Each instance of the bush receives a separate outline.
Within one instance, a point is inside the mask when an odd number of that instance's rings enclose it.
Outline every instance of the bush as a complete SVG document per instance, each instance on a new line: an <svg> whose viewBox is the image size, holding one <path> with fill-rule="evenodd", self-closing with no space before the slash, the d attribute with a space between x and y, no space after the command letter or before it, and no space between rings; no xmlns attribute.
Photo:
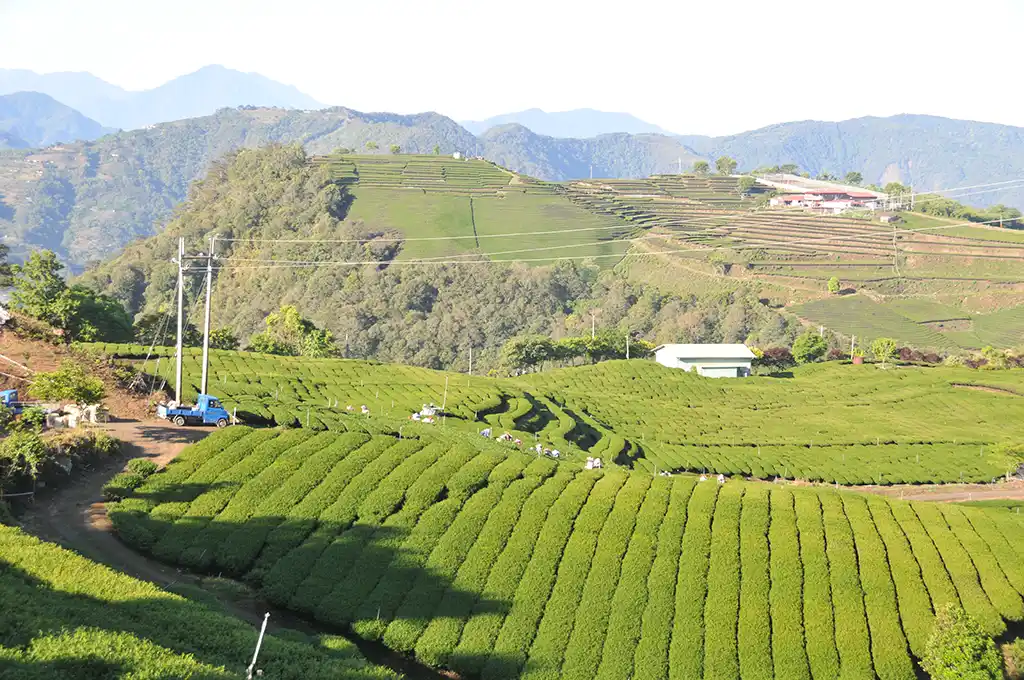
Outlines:
<svg viewBox="0 0 1024 680"><path fill-rule="evenodd" d="M1001 658L992 639L985 634L978 623L962 609L952 604L947 604L937 612L932 635L929 640L922 664L933 680L999 680L1003 677Z"/></svg>
<svg viewBox="0 0 1024 680"><path fill-rule="evenodd" d="M30 407L24 409L20 417L9 428L15 431L41 433L44 427L46 420L45 412L41 408L35 407Z"/></svg>
<svg viewBox="0 0 1024 680"><path fill-rule="evenodd" d="M814 362L820 360L826 353L828 349L828 345L824 338L813 331L809 330L797 338L793 346L792 354L796 361L802 364Z"/></svg>
<svg viewBox="0 0 1024 680"><path fill-rule="evenodd" d="M797 365L790 350L784 347L772 347L763 351L762 356L754 361L756 366L767 368L771 371L783 370Z"/></svg>
<svg viewBox="0 0 1024 680"><path fill-rule="evenodd" d="M877 361L879 361L883 366L887 363L892 362L897 352L897 347L894 339L881 337L874 340L871 346L872 353Z"/></svg>
<svg viewBox="0 0 1024 680"><path fill-rule="evenodd" d="M1024 679L1024 639L1019 638L1006 646L1006 657L1009 661L1007 671L1008 676L1014 680L1019 680Z"/></svg>
<svg viewBox="0 0 1024 680"><path fill-rule="evenodd" d="M48 401L73 402L79 404L90 404L100 402L105 397L105 388L103 383L100 379L89 376L81 365L70 361L64 361L58 370L51 372L42 372L35 375L34 381L28 392L37 399Z"/></svg>
<svg viewBox="0 0 1024 680"><path fill-rule="evenodd" d="M142 476L143 477L147 477L157 471L158 467L156 464L149 460L144 458L136 458L129 461L126 467L128 472L134 473Z"/></svg>
<svg viewBox="0 0 1024 680"><path fill-rule="evenodd" d="M848 357L841 349L837 348L833 348L829 350L826 359L828 361L839 361L844 360Z"/></svg>
<svg viewBox="0 0 1024 680"><path fill-rule="evenodd" d="M145 476L132 472L121 472L102 486L102 495L105 501L119 501L129 496L131 492L143 483Z"/></svg>

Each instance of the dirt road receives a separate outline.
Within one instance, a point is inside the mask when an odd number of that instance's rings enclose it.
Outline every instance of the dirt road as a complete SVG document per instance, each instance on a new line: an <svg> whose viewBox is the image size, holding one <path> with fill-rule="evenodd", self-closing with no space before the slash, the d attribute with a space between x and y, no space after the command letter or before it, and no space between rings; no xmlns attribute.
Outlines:
<svg viewBox="0 0 1024 680"><path fill-rule="evenodd" d="M878 494L906 500L919 500L945 502L992 500L1024 500L1024 481L1019 480L994 484L956 484L922 485L867 486L849 487L854 490Z"/></svg>

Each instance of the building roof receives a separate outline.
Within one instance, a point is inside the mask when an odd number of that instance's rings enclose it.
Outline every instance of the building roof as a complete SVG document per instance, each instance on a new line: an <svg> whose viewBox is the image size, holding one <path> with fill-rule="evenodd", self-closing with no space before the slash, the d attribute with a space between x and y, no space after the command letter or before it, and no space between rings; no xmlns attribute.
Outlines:
<svg viewBox="0 0 1024 680"><path fill-rule="evenodd" d="M674 355L679 358L708 359L716 358L729 359L753 359L755 355L749 348L742 344L664 344L655 348L655 352L665 349L670 351Z"/></svg>

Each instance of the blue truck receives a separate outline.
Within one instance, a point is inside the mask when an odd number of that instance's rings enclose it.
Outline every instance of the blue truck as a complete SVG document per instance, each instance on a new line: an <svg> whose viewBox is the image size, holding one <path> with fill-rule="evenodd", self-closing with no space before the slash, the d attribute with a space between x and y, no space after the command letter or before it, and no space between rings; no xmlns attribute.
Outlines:
<svg viewBox="0 0 1024 680"><path fill-rule="evenodd" d="M220 428L228 425L231 420L230 415L222 406L219 399L211 395L199 394L194 407L169 404L159 404L157 413L160 418L168 420L181 427L187 424L196 424L215 425Z"/></svg>
<svg viewBox="0 0 1024 680"><path fill-rule="evenodd" d="M9 389L7 390L0 391L0 402L11 411L14 416L21 415L24 409L24 404L19 399L18 389Z"/></svg>

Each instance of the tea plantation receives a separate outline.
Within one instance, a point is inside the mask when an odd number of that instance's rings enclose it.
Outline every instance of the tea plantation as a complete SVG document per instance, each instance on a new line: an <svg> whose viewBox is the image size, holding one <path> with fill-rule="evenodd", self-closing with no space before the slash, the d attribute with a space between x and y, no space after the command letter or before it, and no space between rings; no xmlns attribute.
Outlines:
<svg viewBox="0 0 1024 680"><path fill-rule="evenodd" d="M474 432L490 427L496 436L507 430L529 446L539 443L574 458L596 456L648 471L704 471L770 479L777 477L842 484L933 483L967 481L988 482L1015 470L1023 461L1005 448L1024 439L1024 374L1018 371L978 371L965 368L856 366L834 362L798 367L790 377L753 377L741 380L711 380L642 360L610 362L533 374L515 379L494 379L353 360L277 357L241 352L213 351L210 390L249 421L336 431L394 432L393 419L406 419L426 402L445 406L446 415L435 427ZM141 365L148 348L99 344L93 350ZM172 350L158 348L159 366L151 356L145 370L173 379ZM198 351L186 357L187 399L193 398L199 377ZM975 383L990 390L964 389Z"/></svg>
<svg viewBox="0 0 1024 680"><path fill-rule="evenodd" d="M40 541L16 528L0 526L0 600L3 612L0 627L0 678L61 678L80 680L104 678L188 678L205 680L243 678L256 642L257 628L189 600L90 561L70 551ZM368 664L349 640L329 635L298 641L301 635L277 636L271 627L271 634L264 642L258 667L264 670L266 677L302 680L315 677L349 680L396 677L392 672Z"/></svg>
<svg viewBox="0 0 1024 680"><path fill-rule="evenodd" d="M663 476L622 469L584 470L580 464L529 455L478 437L414 423L403 435L229 427L192 446L109 511L122 540L163 560L191 570L244 578L276 603L332 626L350 626L355 633L436 666L483 678L856 678L913 679L938 606L959 602L993 636L1024 619L1024 519L1004 510L904 502L840 491L731 480L722 485L688 476Z"/></svg>

